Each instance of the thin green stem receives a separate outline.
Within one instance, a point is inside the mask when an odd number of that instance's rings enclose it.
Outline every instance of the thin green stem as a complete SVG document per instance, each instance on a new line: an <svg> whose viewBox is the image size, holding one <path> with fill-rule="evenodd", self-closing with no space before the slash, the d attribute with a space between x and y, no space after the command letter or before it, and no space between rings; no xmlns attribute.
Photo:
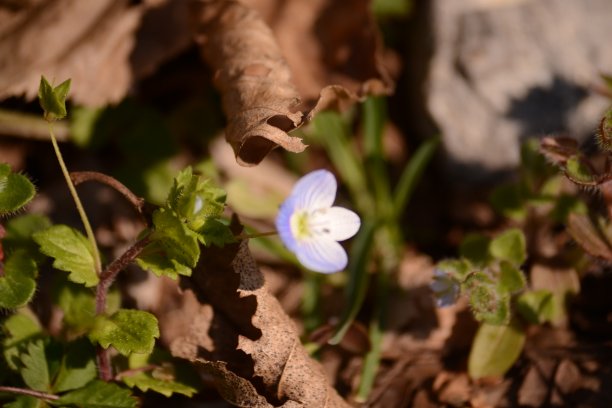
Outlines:
<svg viewBox="0 0 612 408"><path fill-rule="evenodd" d="M49 122L49 131L54 150L58 161L65 179L78 211L80 217L86 231L87 236L92 248L94 260L94 265L97 273L99 276L102 270L100 254L95 238L94 234L84 209L71 178L64 161L55 136L52 122Z"/></svg>

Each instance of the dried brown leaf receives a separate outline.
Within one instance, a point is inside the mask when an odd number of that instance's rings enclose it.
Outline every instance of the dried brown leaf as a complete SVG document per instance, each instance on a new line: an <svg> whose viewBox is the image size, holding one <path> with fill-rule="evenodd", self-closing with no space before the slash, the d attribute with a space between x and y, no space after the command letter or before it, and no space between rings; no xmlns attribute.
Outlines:
<svg viewBox="0 0 612 408"><path fill-rule="evenodd" d="M211 306L214 315L200 316L204 309L198 311L198 307L186 306L184 310L189 313L192 324L182 330L174 330L174 338L166 339L171 345L171 350L174 355L194 361L223 362L226 369L243 380L239 380L220 371L219 366L214 366L217 371L216 380L231 388L238 381L248 381L261 396L274 405L316 407L346 407L347 405L329 384L319 364L310 358L301 344L293 322L285 313L276 299L268 292L263 277L249 251L247 241L228 245L223 248L203 248L200 262L191 278L185 280L186 293L193 292L201 306L207 304ZM160 318L163 333L164 319Z"/></svg>
<svg viewBox="0 0 612 408"><path fill-rule="evenodd" d="M349 2L294 1L278 3L279 13L293 11L287 17L275 20L276 36L257 11L235 0L201 0L194 2L194 16L196 37L202 45L203 56L215 72L215 83L222 95L224 110L228 119L226 138L234 149L238 162L246 166L256 165L277 145L291 152L302 152L306 147L299 138L287 134L308 121L318 111L344 105L349 101L355 101L368 94L385 94L391 91L390 81L381 66L376 52L380 47L375 25L369 11L367 1ZM293 81L295 72L303 73L296 78L303 80L297 88ZM311 67L316 77L304 75ZM293 56L291 67L286 61L285 56ZM354 18L346 18L347 11ZM317 61L318 66L314 67L312 61Z"/></svg>

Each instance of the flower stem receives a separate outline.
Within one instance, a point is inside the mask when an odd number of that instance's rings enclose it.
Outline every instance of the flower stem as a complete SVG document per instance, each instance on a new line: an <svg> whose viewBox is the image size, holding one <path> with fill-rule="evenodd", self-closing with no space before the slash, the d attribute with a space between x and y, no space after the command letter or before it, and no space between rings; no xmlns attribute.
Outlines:
<svg viewBox="0 0 612 408"><path fill-rule="evenodd" d="M80 217L86 231L86 234L91 245L94 259L94 264L96 272L99 276L102 270L101 261L98 247L90 224L79 197L73 184L59 148L53 129L53 124L49 121L49 131L54 150L58 161L65 179L78 211Z"/></svg>
<svg viewBox="0 0 612 408"><path fill-rule="evenodd" d="M100 281L96 288L96 315L100 315L105 314L108 291L115 279L118 273L137 257L150 241L150 235L146 235L145 237L135 243L118 258L113 261L100 275ZM99 377L105 381L111 381L113 377L109 351L98 345L97 352L97 361Z"/></svg>
<svg viewBox="0 0 612 408"><path fill-rule="evenodd" d="M48 400L58 400L60 397L56 395L50 394L29 389L15 387L5 386L0 386L0 392L6 392L24 395L30 396L41 399Z"/></svg>
<svg viewBox="0 0 612 408"><path fill-rule="evenodd" d="M70 176L75 185L78 185L87 181L97 181L110 187L125 197L139 213L143 213L144 199L137 196L123 184L114 178L102 173L90 171L84 171L82 172L71 172Z"/></svg>

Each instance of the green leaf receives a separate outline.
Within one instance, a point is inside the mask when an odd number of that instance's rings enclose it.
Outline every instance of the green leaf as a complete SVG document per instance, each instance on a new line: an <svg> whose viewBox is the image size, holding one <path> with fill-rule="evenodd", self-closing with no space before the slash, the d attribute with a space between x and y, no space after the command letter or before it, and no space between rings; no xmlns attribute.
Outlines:
<svg viewBox="0 0 612 408"><path fill-rule="evenodd" d="M499 289L506 292L511 294L519 291L525 288L526 284L525 274L519 269L508 262L502 261L500 264Z"/></svg>
<svg viewBox="0 0 612 408"><path fill-rule="evenodd" d="M28 343L25 353L20 356L20 359L23 366L20 370L21 376L28 387L35 390L45 392L50 389L50 380L49 369L47 363L47 357L45 353L45 346L42 340L36 340Z"/></svg>
<svg viewBox="0 0 612 408"><path fill-rule="evenodd" d="M505 260L517 266L521 265L526 259L526 244L524 235L520 229L509 229L492 240L489 246L489 252L493 257L501 260Z"/></svg>
<svg viewBox="0 0 612 408"><path fill-rule="evenodd" d="M73 334L80 335L90 330L94 323L95 314L95 295L92 289L86 288L80 285L65 281L62 281L53 294L54 302L63 310L63 321L73 332ZM119 309L121 301L120 293L116 290L110 290L107 295L106 309L106 313L110 315L114 313Z"/></svg>
<svg viewBox="0 0 612 408"><path fill-rule="evenodd" d="M58 374L55 378L52 389L54 393L59 393L83 387L88 383L96 378L97 374L95 359L95 350L90 342L85 338L81 338L69 343L66 347L66 351L62 359Z"/></svg>
<svg viewBox="0 0 612 408"><path fill-rule="evenodd" d="M597 132L597 139L601 148L608 151L608 152L612 150L612 109L609 109L605 114L601 121L598 134Z"/></svg>
<svg viewBox="0 0 612 408"><path fill-rule="evenodd" d="M99 344L106 349L111 345L124 355L128 355L133 352L138 353L151 353L155 342L155 338L159 337L159 329L157 323L157 319L150 313L138 310L121 309L110 317L102 316L96 317L94 326L89 334L90 340Z"/></svg>
<svg viewBox="0 0 612 408"><path fill-rule="evenodd" d="M105 112L103 108L82 107L74 107L71 112L70 130L69 134L72 141L78 146L83 148L85 147L93 148L98 141L95 137L97 135L96 130L96 126L99 120Z"/></svg>
<svg viewBox="0 0 612 408"><path fill-rule="evenodd" d="M498 377L503 376L506 372L514 363L521 354L525 340L525 333L523 328L517 321L513 321L508 325L496 325L482 324L479 329L474 339L468 362L468 372L471 378L476 379L487 377Z"/></svg>
<svg viewBox="0 0 612 408"><path fill-rule="evenodd" d="M30 341L40 337L42 334L42 329L32 312L27 309L21 309L18 313L11 316L3 322L2 327L6 337L3 341L4 351L4 356L8 366L14 370L18 370L20 363L20 354L25 350L27 345Z"/></svg>
<svg viewBox="0 0 612 408"><path fill-rule="evenodd" d="M140 254L136 260L137 263L142 269L150 271L158 276L167 276L173 279L177 279L179 275L187 276L191 276L192 269L180 263L174 259L167 257L164 247L158 242L151 242Z"/></svg>
<svg viewBox="0 0 612 408"><path fill-rule="evenodd" d="M208 219L198 232L198 239L203 245L208 246L212 244L222 248L225 244L236 242L236 238L232 232L229 226L218 219Z"/></svg>
<svg viewBox="0 0 612 408"><path fill-rule="evenodd" d="M472 271L473 267L469 261L465 259L449 259L438 262L436 268L448 274L452 277L458 281L463 281L471 271Z"/></svg>
<svg viewBox="0 0 612 408"><path fill-rule="evenodd" d="M97 285L99 279L95 270L93 252L89 241L85 236L75 229L64 225L56 225L46 230L37 232L32 236L40 247L41 252L50 257L54 258L53 266L57 269L69 272L68 279L76 283L80 283L90 287Z"/></svg>
<svg viewBox="0 0 612 408"><path fill-rule="evenodd" d="M93 380L84 387L68 393L64 395L59 399L51 402L53 405L62 406L75 406L83 408L132 408L137 406L137 400L133 398L130 391L113 383L108 383L97 380Z"/></svg>
<svg viewBox="0 0 612 408"><path fill-rule="evenodd" d="M46 119L50 121L64 118L67 114L67 112L65 104L68 93L70 89L71 81L70 79L66 80L56 87L51 86L44 76L41 76L41 79L38 94L40 104L44 111L45 120Z"/></svg>
<svg viewBox="0 0 612 408"><path fill-rule="evenodd" d="M547 322L552 322L554 315L554 310L553 293L548 290L535 290L523 293L518 298L516 304L516 309L529 323L536 324L541 324Z"/></svg>
<svg viewBox="0 0 612 408"><path fill-rule="evenodd" d="M596 181L596 177L592 173L588 166L584 162L580 155L572 155L567 161L565 165L565 171L567 176L573 181L577 183L584 184L591 184Z"/></svg>
<svg viewBox="0 0 612 408"><path fill-rule="evenodd" d="M523 221L527 214L526 204L522 189L519 184L508 184L510 185L505 185L495 188L490 197L490 202L495 210L506 217L519 221Z"/></svg>
<svg viewBox="0 0 612 408"><path fill-rule="evenodd" d="M3 215L17 211L29 202L34 196L36 191L34 186L26 176L12 172L10 166L4 163L0 163L0 215Z"/></svg>
<svg viewBox="0 0 612 408"><path fill-rule="evenodd" d="M153 223L155 226L155 231L153 235L154 240L160 243L166 252L167 257L191 268L195 267L200 255L200 250L196 233L190 230L179 218L175 212L164 209L159 209L153 213Z"/></svg>
<svg viewBox="0 0 612 408"><path fill-rule="evenodd" d="M459 252L462 257L466 258L477 265L484 265L490 260L489 249L490 239L480 234L468 234L463 240L460 245Z"/></svg>
<svg viewBox="0 0 612 408"><path fill-rule="evenodd" d="M10 219L5 226L6 232L6 236L2 241L3 248L6 253L10 253L19 250L23 250L27 252L27 256L33 259L38 263L44 259L44 255L40 253L38 245L34 241L32 237L34 233L51 227L51 222L47 217L37 214L28 214Z"/></svg>
<svg viewBox="0 0 612 408"><path fill-rule="evenodd" d="M36 263L27 257L25 251L20 250L10 254L4 265L4 276L0 277L0 308L15 308L23 306L29 302L34 294L36 287L36 278L38 271Z"/></svg>
<svg viewBox="0 0 612 408"><path fill-rule="evenodd" d="M374 0L371 5L373 13L379 18L384 17L407 17L410 13L413 7L413 0Z"/></svg>
<svg viewBox="0 0 612 408"><path fill-rule="evenodd" d="M490 276L484 272L473 272L462 285L463 291L468 292L469 301L474 317L479 321L496 325L507 324L510 319L510 297L508 293L500 291L498 287Z"/></svg>

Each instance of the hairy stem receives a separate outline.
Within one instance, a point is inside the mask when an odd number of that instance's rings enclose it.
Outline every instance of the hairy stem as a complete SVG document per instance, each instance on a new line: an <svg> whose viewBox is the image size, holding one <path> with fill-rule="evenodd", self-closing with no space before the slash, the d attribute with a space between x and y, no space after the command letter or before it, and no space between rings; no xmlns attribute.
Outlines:
<svg viewBox="0 0 612 408"><path fill-rule="evenodd" d="M15 387L5 386L0 386L0 392L6 392L35 397L40 399L49 400L58 400L60 397L56 395L50 394L29 389Z"/></svg>
<svg viewBox="0 0 612 408"><path fill-rule="evenodd" d="M87 181L97 181L114 189L126 198L134 207L139 213L142 213L144 204L144 199L136 195L122 183L112 177L102 173L90 171L84 171L82 172L71 172L70 176L75 185L78 185Z"/></svg>
<svg viewBox="0 0 612 408"><path fill-rule="evenodd" d="M56 156L69 189L72 196L85 229L89 241L92 247L95 270L99 276L102 270L101 264L101 260L98 247L89 221L79 197L73 184L59 148L53 129L51 121L49 124L49 131Z"/></svg>
<svg viewBox="0 0 612 408"><path fill-rule="evenodd" d="M118 258L113 261L100 275L100 281L97 286L96 291L96 314L99 315L105 314L108 291L115 279L118 273L126 267L137 257L150 241L150 235L146 235L145 237L135 243ZM98 345L97 352L97 358L99 377L105 381L110 381L113 377L111 366L109 351Z"/></svg>

